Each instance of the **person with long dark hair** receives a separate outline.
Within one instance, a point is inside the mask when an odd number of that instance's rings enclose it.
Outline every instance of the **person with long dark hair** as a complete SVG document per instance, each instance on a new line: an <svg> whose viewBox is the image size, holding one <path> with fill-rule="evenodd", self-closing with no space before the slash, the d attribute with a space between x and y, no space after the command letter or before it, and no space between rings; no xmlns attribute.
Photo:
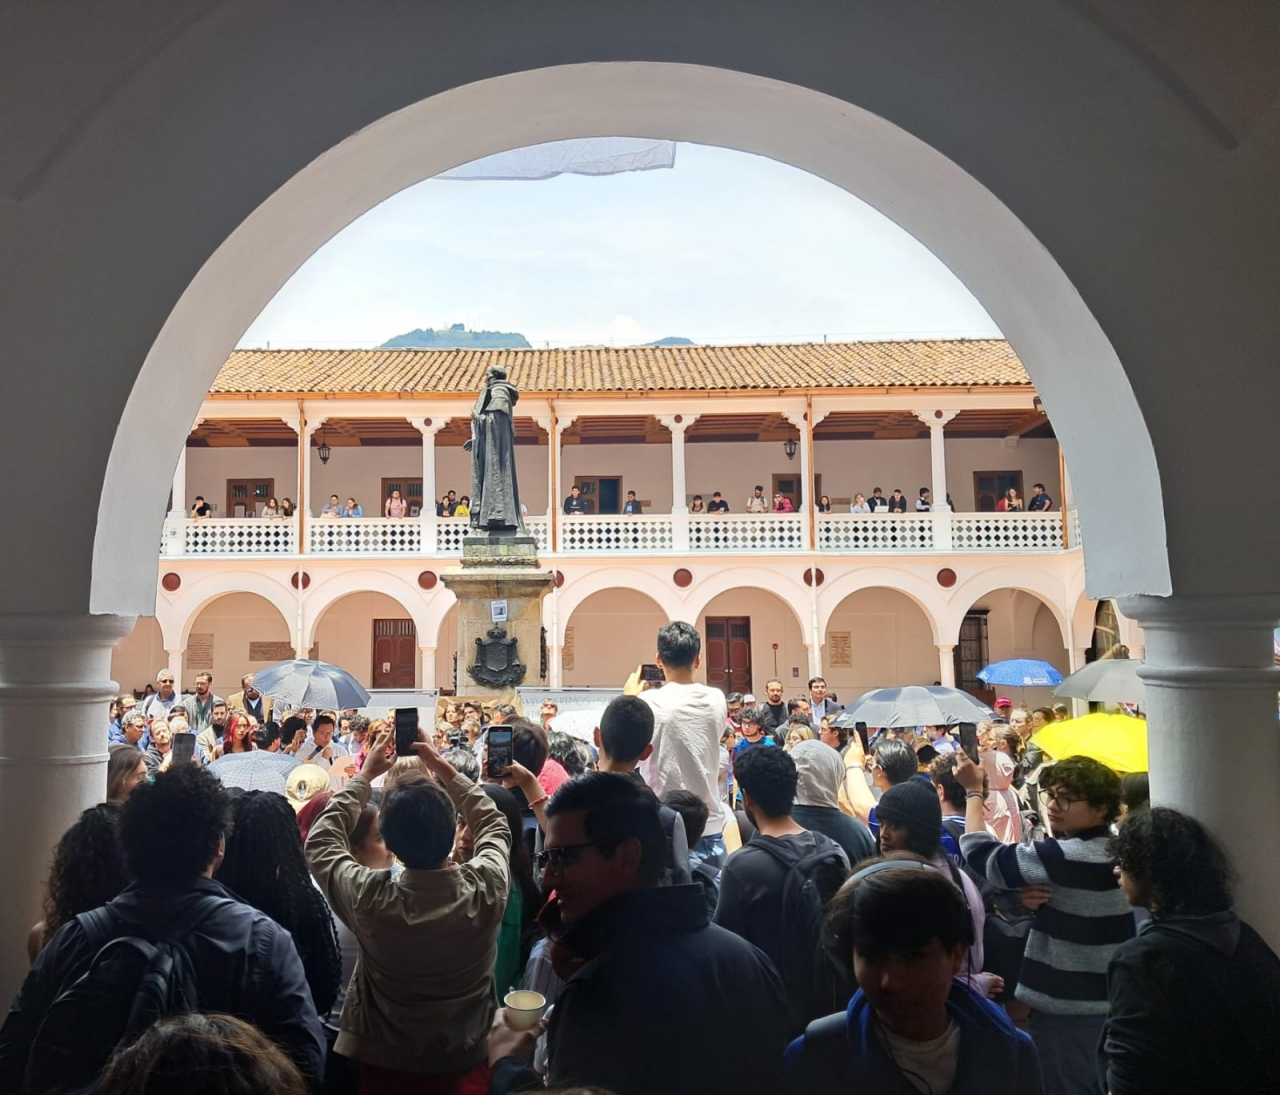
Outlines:
<svg viewBox="0 0 1280 1095"><path fill-rule="evenodd" d="M1280 959L1232 909L1234 872L1222 849L1199 822L1170 808L1158 807L1131 812L1110 844L1120 888L1131 905L1148 908L1150 915L1137 936L1117 948L1107 970L1108 1010L1102 1041L1108 1089L1115 1095L1157 1091L1164 1095L1217 1091L1254 1095L1275 1090L1280 1070L1280 1045L1274 1035L1280 1024Z"/></svg>
<svg viewBox="0 0 1280 1095"><path fill-rule="evenodd" d="M107 771L106 801L117 806L123 804L135 787L147 780L147 767L144 754L133 744L119 744L110 746Z"/></svg>
<svg viewBox="0 0 1280 1095"><path fill-rule="evenodd" d="M83 811L78 819L63 835L54 850L43 908L44 919L33 927L28 939L28 956L32 962L62 924L80 914L107 904L123 890L130 880L119 838L120 808L113 804L101 804Z"/></svg>
<svg viewBox="0 0 1280 1095"><path fill-rule="evenodd" d="M250 791L236 797L233 804L233 828L226 842L225 856L216 879L245 902L260 910L290 932L300 956L317 1013L323 1018L332 1008L340 988L341 966L339 947L330 912L322 894L313 884L306 863L296 815L285 798L272 792Z"/></svg>
<svg viewBox="0 0 1280 1095"><path fill-rule="evenodd" d="M510 791L494 784L484 784L481 788L503 814L511 831L512 842L509 857L511 886L499 935L494 972L494 980L497 997L500 1001L510 989L519 987L520 980L538 931L536 919L544 900L534 878L530 853L522 834L523 823L519 805ZM455 862L465 863L471 858L473 847L472 834L463 817L459 813L455 847Z"/></svg>

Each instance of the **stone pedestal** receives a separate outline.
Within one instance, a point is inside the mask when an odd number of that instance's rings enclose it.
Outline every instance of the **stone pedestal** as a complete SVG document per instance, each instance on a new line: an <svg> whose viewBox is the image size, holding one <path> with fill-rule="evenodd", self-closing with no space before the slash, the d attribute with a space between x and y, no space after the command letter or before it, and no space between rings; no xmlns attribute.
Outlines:
<svg viewBox="0 0 1280 1095"><path fill-rule="evenodd" d="M445 569L440 578L458 599L457 653L458 661L458 695L513 697L515 687L545 685L548 678L543 674L541 600L554 588L554 575L538 569L536 542L532 536L493 534L469 536L464 540L462 566ZM494 602L506 602L506 621L494 621ZM511 661L520 662L524 670L511 672ZM478 655L483 668L476 671Z"/></svg>

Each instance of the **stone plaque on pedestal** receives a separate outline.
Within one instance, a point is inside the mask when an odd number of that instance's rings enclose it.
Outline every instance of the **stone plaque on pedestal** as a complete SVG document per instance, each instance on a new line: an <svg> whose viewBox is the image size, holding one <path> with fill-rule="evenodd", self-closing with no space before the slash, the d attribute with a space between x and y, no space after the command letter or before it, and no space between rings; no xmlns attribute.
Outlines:
<svg viewBox="0 0 1280 1095"><path fill-rule="evenodd" d="M554 574L538 569L535 540L530 536L473 533L464 539L462 566L444 569L440 579L458 598L457 654L458 662L458 695L493 695L496 691L511 698L517 686L543 685L541 650L541 602L554 586Z"/></svg>

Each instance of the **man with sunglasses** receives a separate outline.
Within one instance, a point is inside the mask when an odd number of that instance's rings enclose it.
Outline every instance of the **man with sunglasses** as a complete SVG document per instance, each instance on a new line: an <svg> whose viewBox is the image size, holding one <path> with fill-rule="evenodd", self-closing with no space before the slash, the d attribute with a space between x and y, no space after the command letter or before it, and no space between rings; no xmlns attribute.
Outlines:
<svg viewBox="0 0 1280 1095"><path fill-rule="evenodd" d="M140 709L149 722L155 718L167 718L171 710L181 701L176 691L174 674L166 667L156 672L157 691L143 702Z"/></svg>
<svg viewBox="0 0 1280 1095"><path fill-rule="evenodd" d="M563 929L559 941L579 964L559 994L548 1031L549 1084L600 1087L622 1095L651 1095L656 1092L697 1092L701 1095L752 1095L776 1092L785 1031L780 1023L757 1023L749 1039L720 1038L715 1018L733 1014L776 1015L784 989L769 959L745 940L710 923L700 885L660 886L666 843L654 798L628 775L593 771L562 785L546 807L546 842L537 859L545 891L554 890ZM509 1053L519 1042L494 1031L492 1094L519 1091L542 1086L527 1064Z"/></svg>
<svg viewBox="0 0 1280 1095"><path fill-rule="evenodd" d="M1114 875L1109 826L1119 814L1121 791L1120 777L1100 762L1083 756L1067 757L1045 770L1042 780L1049 824L1054 835L1033 843L1002 845L986 829L983 798L983 770L960 751L954 770L956 780L966 791L965 829L960 846L970 868L998 887L1021 890L1024 904L1036 911L1021 964L1015 998L1032 1008L1028 1027L1042 1060L1046 1095L1103 1095L1097 1052L1108 1010L1107 968L1115 951L1136 933L1133 915Z"/></svg>

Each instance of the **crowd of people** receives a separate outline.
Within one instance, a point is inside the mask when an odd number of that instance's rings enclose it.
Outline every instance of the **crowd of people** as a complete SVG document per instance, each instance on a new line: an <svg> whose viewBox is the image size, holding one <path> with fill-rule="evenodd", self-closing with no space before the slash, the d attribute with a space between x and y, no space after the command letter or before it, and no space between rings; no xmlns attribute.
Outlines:
<svg viewBox="0 0 1280 1095"><path fill-rule="evenodd" d="M166 671L143 703L112 711L111 771L107 801L84 812L54 850L42 920L27 940L33 966L0 1031L0 1091L506 1094L529 1091L649 1093L1094 1093L1273 1092L1280 1069L1280 959L1232 909L1233 867L1195 819L1149 803L1144 773L1117 774L1089 757L1045 757L1033 732L1059 713L1016 709L1003 696L972 757L946 727L849 729L821 677L793 699L772 679L762 701L700 684L701 636L679 621L659 630L656 657L666 681L652 686L639 668L603 712L590 743L556 731L553 701L527 719L513 705L451 700L408 748L396 749L393 722L340 712L274 710L249 679L225 702L201 679L193 696L177 699ZM290 766L287 790L261 790L244 765ZM178 734L195 746L174 763Z"/></svg>

